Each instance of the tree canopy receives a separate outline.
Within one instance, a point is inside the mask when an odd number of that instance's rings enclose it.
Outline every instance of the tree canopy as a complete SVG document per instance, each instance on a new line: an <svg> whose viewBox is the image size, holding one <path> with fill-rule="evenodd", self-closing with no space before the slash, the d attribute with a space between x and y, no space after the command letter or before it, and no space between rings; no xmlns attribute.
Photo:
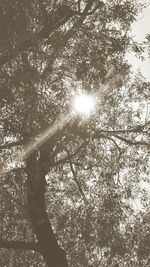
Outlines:
<svg viewBox="0 0 150 267"><path fill-rule="evenodd" d="M148 106L149 100L150 83L139 73L133 75L131 67L126 59L126 54L132 50L137 54L141 54L141 47L132 38L130 33L131 25L136 19L137 14L142 11L142 5L134 0L114 0L110 1L88 0L55 0L12 0L0 0L0 135L0 167L0 196L1 200L0 209L1 216L0 227L0 263L1 267L10 266L32 266L65 267L69 266L92 267L123 267L132 266L141 267L150 265L150 240L148 182L149 170L150 122ZM96 96L96 107L94 112L87 118L77 115L60 127L59 123L70 112L72 99L79 91ZM51 135L41 145L36 147L39 136L58 123L58 129ZM35 148L22 159L23 152L29 144ZM139 204L141 208L135 208Z"/></svg>

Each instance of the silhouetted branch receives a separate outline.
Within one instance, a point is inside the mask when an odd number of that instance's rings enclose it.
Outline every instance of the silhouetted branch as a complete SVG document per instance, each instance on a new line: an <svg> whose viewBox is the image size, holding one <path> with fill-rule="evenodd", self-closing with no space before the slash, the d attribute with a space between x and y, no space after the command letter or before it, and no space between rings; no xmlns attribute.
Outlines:
<svg viewBox="0 0 150 267"><path fill-rule="evenodd" d="M11 149L13 147L18 146L23 144L23 141L14 141L16 142L7 143L0 145L0 149Z"/></svg>
<svg viewBox="0 0 150 267"><path fill-rule="evenodd" d="M104 139L107 139L113 142L115 145L119 152L120 153L121 153L121 149L118 145L116 141L112 138L108 136L103 136ZM102 137L102 136L101 135L101 137Z"/></svg>
<svg viewBox="0 0 150 267"><path fill-rule="evenodd" d="M150 125L150 122L149 122L145 123L146 124L136 126L135 128L127 129L121 130L123 129L113 130L105 130L99 129L95 131L95 135L103 133L117 134L116 133L118 134L123 133L147 133L149 129L145 129L146 127L146 126Z"/></svg>
<svg viewBox="0 0 150 267"><path fill-rule="evenodd" d="M0 248L10 249L14 249L14 250L18 249L29 250L39 251L39 248L38 243L29 242L19 241L8 241L0 239Z"/></svg>
<svg viewBox="0 0 150 267"><path fill-rule="evenodd" d="M120 140L130 145L140 145L144 146L142 145L149 147L150 147L150 143L143 141L136 141L130 140L121 136L117 135L115 135L113 136Z"/></svg>
<svg viewBox="0 0 150 267"><path fill-rule="evenodd" d="M81 13L81 0L78 0L77 5L78 3L78 12Z"/></svg>
<svg viewBox="0 0 150 267"><path fill-rule="evenodd" d="M67 152L68 156L68 160L70 165L71 171L73 175L74 180L76 183L78 187L79 191L80 192L85 203L86 203L86 198L84 193L79 182L77 178L76 173L73 167L73 164L71 160L71 156L69 150L67 148L63 149Z"/></svg>
<svg viewBox="0 0 150 267"><path fill-rule="evenodd" d="M68 155L65 157L57 161L53 164L53 167L57 166L61 164L66 163L68 162L69 158L71 159L80 152L80 150L86 146L89 142L90 141L87 141L82 144L76 149L75 150L73 153L68 156Z"/></svg>
<svg viewBox="0 0 150 267"><path fill-rule="evenodd" d="M94 9L91 11L87 13L87 15L91 15L95 13L95 11L99 9L100 8L104 7L106 5L101 1L97 4L99 5L96 5Z"/></svg>

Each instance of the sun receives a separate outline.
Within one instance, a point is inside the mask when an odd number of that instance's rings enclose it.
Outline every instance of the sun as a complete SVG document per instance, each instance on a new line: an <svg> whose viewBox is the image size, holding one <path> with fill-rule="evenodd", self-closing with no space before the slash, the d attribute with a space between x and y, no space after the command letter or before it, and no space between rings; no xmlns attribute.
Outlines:
<svg viewBox="0 0 150 267"><path fill-rule="evenodd" d="M84 94L80 94L80 95L75 96L73 100L73 110L77 113L81 114L82 115L89 116L94 109L94 98L92 96Z"/></svg>

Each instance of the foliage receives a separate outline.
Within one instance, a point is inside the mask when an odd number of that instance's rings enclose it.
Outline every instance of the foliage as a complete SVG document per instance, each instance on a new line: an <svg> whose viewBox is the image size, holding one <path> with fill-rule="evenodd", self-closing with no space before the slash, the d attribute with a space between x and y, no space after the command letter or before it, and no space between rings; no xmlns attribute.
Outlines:
<svg viewBox="0 0 150 267"><path fill-rule="evenodd" d="M149 258L149 217L148 212L136 214L134 204L140 198L146 206L145 191L140 190L141 183L146 182L149 174L149 127L150 123L148 113L149 83L139 74L134 78L130 72L130 67L125 59L125 53L132 48L135 52L135 44L130 37L129 33L130 27L141 7L134 0L124 1L94 1L86 0L80 1L16 0L12 1L0 0L0 36L1 40L0 49L0 137L0 151L2 159L0 163L2 167L0 184L1 200L0 212L2 219L0 225L1 238L0 243L0 260L1 266L50 266L57 267L61 265L57 258L62 257L62 266L66 267L62 251L58 245L66 251L69 266L110 266L114 267L139 266L147 265ZM55 122L61 120L62 116L70 111L70 103L73 96L81 90L97 96L96 112L86 119L75 116L65 127L60 129L38 149L23 161L18 156L29 141L34 142L36 137ZM42 239L41 228L44 234ZM48 238L52 236L53 242Z"/></svg>

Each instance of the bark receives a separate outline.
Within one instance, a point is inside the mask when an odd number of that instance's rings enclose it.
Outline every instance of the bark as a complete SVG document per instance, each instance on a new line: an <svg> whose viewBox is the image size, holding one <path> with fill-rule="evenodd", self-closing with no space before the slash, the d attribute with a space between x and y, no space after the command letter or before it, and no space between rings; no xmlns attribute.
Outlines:
<svg viewBox="0 0 150 267"><path fill-rule="evenodd" d="M27 177L28 197L28 205L29 213L31 220L37 239L39 247L39 251L42 255L48 267L68 267L65 251L59 247L59 246L52 228L46 211L45 201L44 197L45 191L45 178L46 170L42 167L41 159L37 159L36 153L31 154L26 161L27 171L28 179Z"/></svg>

